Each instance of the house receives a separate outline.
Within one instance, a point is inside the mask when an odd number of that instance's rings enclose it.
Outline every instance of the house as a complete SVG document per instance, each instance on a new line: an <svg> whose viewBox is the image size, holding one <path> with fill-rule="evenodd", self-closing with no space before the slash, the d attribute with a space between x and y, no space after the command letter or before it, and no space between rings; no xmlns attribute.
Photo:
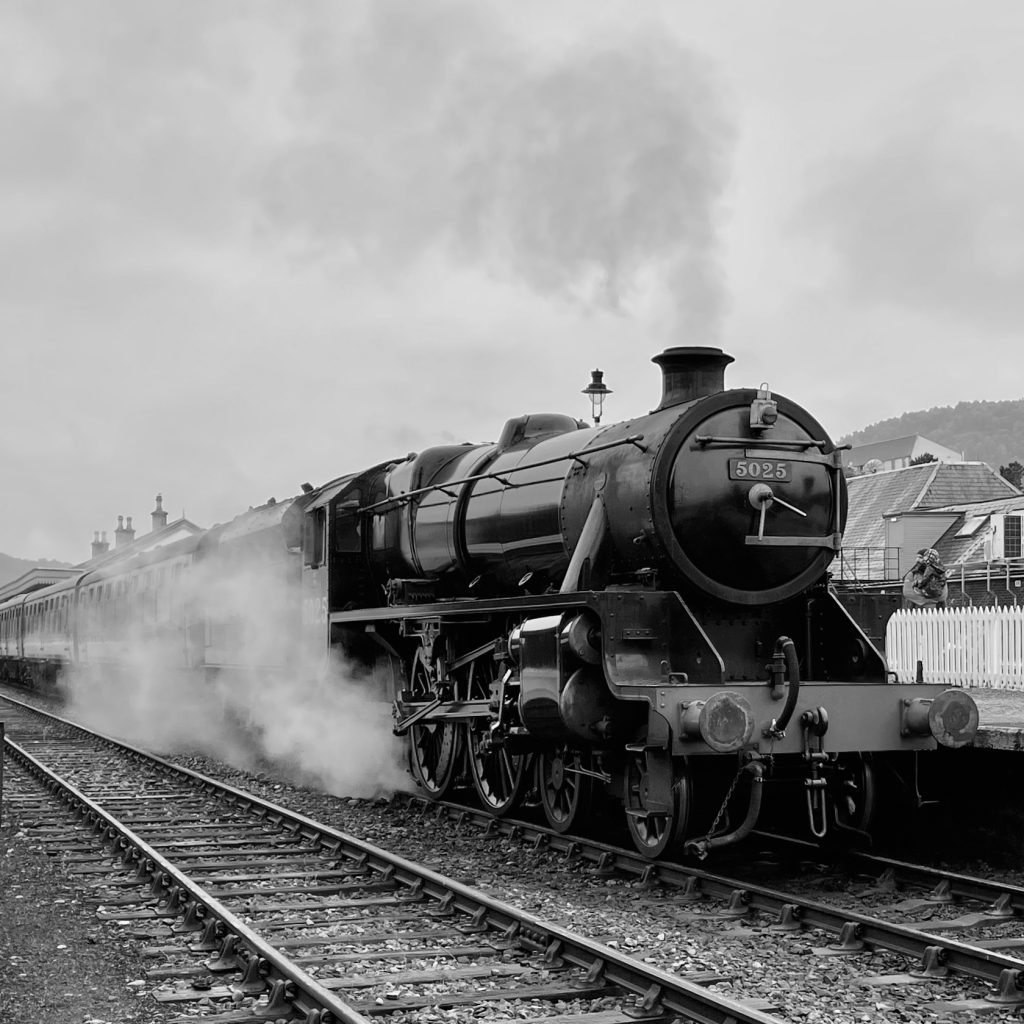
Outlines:
<svg viewBox="0 0 1024 1024"><path fill-rule="evenodd" d="M0 586L0 603L20 594L27 593L56 583L80 573L81 569L44 566L34 566L20 576Z"/></svg>
<svg viewBox="0 0 1024 1024"><path fill-rule="evenodd" d="M929 454L941 462L964 462L964 454L920 435L908 435L853 447L843 454L843 465L857 474L865 472L896 469L908 467L913 459Z"/></svg>
<svg viewBox="0 0 1024 1024"><path fill-rule="evenodd" d="M33 567L19 577L0 588L0 602L103 566L173 543L186 537L201 533L203 529L183 516L169 523L167 514L162 507L162 496L157 494L155 508L151 514L152 522L151 531L136 538L131 517L118 516L114 550L110 549L105 533L94 532L90 558L71 568Z"/></svg>
<svg viewBox="0 0 1024 1024"><path fill-rule="evenodd" d="M1020 521L1013 509L1024 511L1024 494L983 462L934 462L857 476L847 480L849 509L842 551L832 572L838 580L899 580L910 570L921 547L935 547L947 565L968 558L978 558L977 550L983 550L982 520L988 524L990 557L1011 557L1007 552L1020 552ZM948 539L947 556L939 545ZM965 543L967 537L975 537L974 543ZM969 531L959 538L961 529Z"/></svg>

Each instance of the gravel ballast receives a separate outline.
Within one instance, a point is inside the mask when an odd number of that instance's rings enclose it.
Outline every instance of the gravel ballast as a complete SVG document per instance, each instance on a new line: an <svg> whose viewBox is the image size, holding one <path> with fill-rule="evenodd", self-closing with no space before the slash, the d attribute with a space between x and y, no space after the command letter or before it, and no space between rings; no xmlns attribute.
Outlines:
<svg viewBox="0 0 1024 1024"><path fill-rule="evenodd" d="M694 907L673 899L673 889L649 889L630 879L598 876L586 865L506 837L485 835L473 825L459 829L450 821L410 810L404 797L388 800L352 800L281 782L275 769L244 773L207 758L177 757L179 763L272 800L475 887L553 923L559 924L680 975L713 970L733 979L717 987L734 998L770 999L779 1017L795 1022L926 1022L940 1017L922 1006L927 1001L978 996L979 986L958 978L912 987L865 988L859 983L862 975L899 973L914 965L884 951L847 957L820 957L814 950L832 941L826 935L803 932L782 941L755 932L748 923L723 924L692 919ZM151 962L141 958L142 943L127 939L116 925L99 923L83 900L86 890L62 871L25 832L26 820L15 821L7 808L0 838L3 853L0 886L0 1021L161 1022L171 1018L138 983ZM432 1010L406 1016L402 1020L440 1022L460 1019L455 1011ZM987 1021L1021 1020L1010 1010L977 1016ZM975 1014L960 1013L956 1020L974 1020Z"/></svg>

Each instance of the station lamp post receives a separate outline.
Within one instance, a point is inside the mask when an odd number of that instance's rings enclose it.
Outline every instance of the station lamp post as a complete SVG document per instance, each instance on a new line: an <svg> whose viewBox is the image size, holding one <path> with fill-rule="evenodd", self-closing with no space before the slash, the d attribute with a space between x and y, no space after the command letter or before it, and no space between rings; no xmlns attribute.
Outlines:
<svg viewBox="0 0 1024 1024"><path fill-rule="evenodd" d="M600 423L603 405L606 396L614 392L603 383L603 371L595 368L591 373L591 381L581 392L590 398L592 406L592 415L596 426Z"/></svg>

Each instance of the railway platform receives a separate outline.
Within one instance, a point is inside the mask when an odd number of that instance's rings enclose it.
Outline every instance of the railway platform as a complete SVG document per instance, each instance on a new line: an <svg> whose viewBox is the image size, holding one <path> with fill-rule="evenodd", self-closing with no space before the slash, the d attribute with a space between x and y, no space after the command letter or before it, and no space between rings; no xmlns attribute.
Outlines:
<svg viewBox="0 0 1024 1024"><path fill-rule="evenodd" d="M965 689L976 702L979 709L980 724L975 746L981 748L1024 751L1024 691L974 687Z"/></svg>

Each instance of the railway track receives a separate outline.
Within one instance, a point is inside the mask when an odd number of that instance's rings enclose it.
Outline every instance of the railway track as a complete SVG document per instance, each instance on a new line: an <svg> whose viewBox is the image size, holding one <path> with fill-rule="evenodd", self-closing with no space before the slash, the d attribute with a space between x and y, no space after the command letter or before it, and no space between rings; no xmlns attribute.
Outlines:
<svg viewBox="0 0 1024 1024"><path fill-rule="evenodd" d="M671 860L650 861L627 849L584 837L560 835L533 821L496 818L458 803L431 803L415 796L411 801L423 815L435 815L486 832L514 837L526 845L589 861L598 872L634 877L644 884L674 889L673 901L689 905L691 920L724 923L735 938L738 923L767 934L823 933L833 940L818 949L823 955L840 956L887 950L908 959L905 971L863 976L864 986L912 985L962 974L985 983L976 998L930 1003L928 1009L935 1012L1012 1010L1024 1006L1024 959L1009 954L1024 948L1024 887L867 854L849 853L846 870L854 872L858 882L841 902L816 900L801 893L814 885L807 877L792 880L800 891L774 889L763 884L762 861L753 865L733 859L728 864L735 873L727 876ZM763 839L785 851L819 862L823 853L810 844L766 835ZM966 942L942 932L982 931L982 936ZM928 920L908 922L904 919L922 911ZM824 871L834 885L835 871ZM865 902L873 904L870 913L862 909ZM912 894L897 899L905 889Z"/></svg>
<svg viewBox="0 0 1024 1024"><path fill-rule="evenodd" d="M692 908L682 918L705 923L720 921L733 938L747 933L736 926L746 926L760 934L823 933L832 940L817 950L825 956L849 956L883 950L903 955L908 961L904 970L862 977L864 987L905 986L962 975L984 982L976 998L931 1001L926 1008L932 1012L1016 1010L1024 1005L1024 961L1011 953L1024 949L1024 887L862 853L845 854L845 869L856 882L841 901L812 899L802 893L815 885L813 879L795 877L785 891L761 884L779 865L729 860L730 876L669 860L651 862L628 849L584 837L560 835L537 822L514 819L498 820L475 808L452 802L433 803L415 796L409 802L423 815L448 819L460 827L509 836L531 847L585 860L599 873L631 877L650 887L661 886L674 890L673 900ZM823 853L812 845L776 836L760 837L787 855L819 862ZM982 932L969 942L941 933ZM834 887L838 875L831 869L821 869ZM905 920L920 912L927 920ZM897 898L907 889L911 895Z"/></svg>
<svg viewBox="0 0 1024 1024"><path fill-rule="evenodd" d="M721 975L678 977L519 910L425 868L293 812L7 699L0 702L6 723L7 802L34 823L32 830L91 889L101 918L131 922L156 941L149 952L162 962L146 973L155 1001L187 1006L180 1020L196 1020L196 1009L218 1021L302 1020L309 1024L362 1022L389 1013L408 1020L425 1008L456 1008L469 1020L483 1011L490 1020L523 1019L523 1014L579 1024L627 1024L632 1021L770 1022L776 1019L755 1003L742 1003L703 987Z"/></svg>
<svg viewBox="0 0 1024 1024"><path fill-rule="evenodd" d="M772 946L803 935L824 936L819 952L864 964L862 982L866 993L888 991L896 985L930 1013L961 1009L1013 1015L1024 1002L1024 963L1009 953L1024 946L1020 931L1024 890L1014 886L865 855L854 856L851 863L861 879L855 893L846 892L826 901L767 887L749 865L731 865L732 878L683 864L647 861L629 850L579 838L560 836L529 821L498 821L465 806L408 801L425 823L439 818L446 831L471 830L509 837L530 848L586 865L598 876L618 875L664 892L658 908L670 909L674 922L691 922L702 928L721 926L723 942L754 935L764 956L770 959ZM364 1015L403 1010L395 988L405 986L390 963L391 982L350 1002ZM193 975L207 982L202 964L191 963L191 975L181 973L185 965L172 963L158 969L180 998L196 999L202 988L191 990L183 981ZM272 916L263 928L280 939L316 940L316 934L287 935L289 914L269 906L259 910ZM315 947L284 945L296 963L319 972L325 962ZM892 951L904 959L901 967L883 974L871 973L873 951ZM316 824L296 816L278 820L292 842L299 841ZM209 827L196 822L193 837L179 837L181 849L209 850ZM531 948L540 958L527 966L546 972L545 958L558 929L549 929ZM962 998L935 997L950 979L973 979L973 989ZM111 917L128 912L152 918L154 907L138 908L135 903L114 904L108 901L103 912ZM455 898L420 882L421 902L451 903ZM161 838L168 828L162 821L136 822L143 836ZM410 923L430 911L428 919L434 919L439 908L421 908L413 901L406 904ZM249 803L251 795L228 789L231 806ZM795 843L795 855L818 859L821 851ZM247 914L254 909L245 900L267 902L255 892L238 895ZM980 930L984 935L965 941L942 932L968 933ZM690 982L707 982L724 977L710 973L689 978ZM331 924L352 910L330 907ZM922 911L931 919L907 923L905 917ZM610 1012L637 1012L619 997L621 1004ZM499 928L508 929L513 923L508 916L495 919ZM807 890L814 879L796 879L797 890ZM217 883L237 890L244 883L237 879ZM225 832L225 843L240 842L242 837ZM570 964L557 950L560 970ZM411 874L398 882L417 887ZM205 990L221 997L224 985ZM136 896L116 894L112 899L137 900ZM527 939L526 926L520 925L520 939ZM384 863L369 870L388 872ZM217 862L225 872L230 860ZM488 903L485 896L472 913ZM897 899L906 888L910 898ZM275 809L268 820L285 812Z"/></svg>

